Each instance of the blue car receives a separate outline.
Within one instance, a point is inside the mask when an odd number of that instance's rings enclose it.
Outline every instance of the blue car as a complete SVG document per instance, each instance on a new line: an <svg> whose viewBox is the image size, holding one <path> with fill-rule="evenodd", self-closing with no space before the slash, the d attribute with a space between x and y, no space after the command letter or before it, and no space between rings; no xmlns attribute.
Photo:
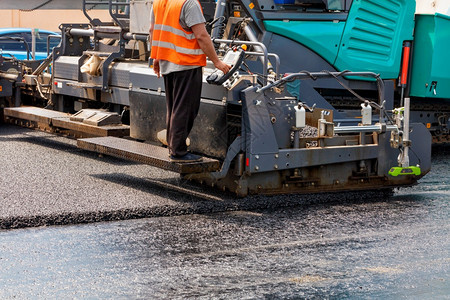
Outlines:
<svg viewBox="0 0 450 300"><path fill-rule="evenodd" d="M32 59L32 29L28 28L0 28L0 53L5 57L10 56L19 60L23 60ZM36 47L35 60L41 60L46 58L48 53L47 44L47 37L50 35L56 35L61 36L57 33L46 30L39 30L36 36ZM60 38L50 38L50 51L60 43Z"/></svg>

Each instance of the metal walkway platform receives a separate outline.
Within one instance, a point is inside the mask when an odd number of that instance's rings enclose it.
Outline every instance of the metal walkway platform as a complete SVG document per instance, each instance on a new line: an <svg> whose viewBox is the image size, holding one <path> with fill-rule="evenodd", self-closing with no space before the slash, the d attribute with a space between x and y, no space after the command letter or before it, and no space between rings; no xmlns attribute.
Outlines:
<svg viewBox="0 0 450 300"><path fill-rule="evenodd" d="M58 128L64 129L79 133L86 134L83 136L115 136L120 137L125 136L129 136L130 131L130 127L126 125L114 125L96 126L80 122L72 121L70 119L71 114L35 107L17 107L13 108L4 108L4 113L6 121L23 120L30 122L26 127L35 127L47 130Z"/></svg>
<svg viewBox="0 0 450 300"><path fill-rule="evenodd" d="M167 148L157 146L125 139L110 137L99 137L95 138L78 139L77 144L79 148L95 152L138 162L154 166L182 174L186 174L208 172L216 171L220 169L220 164L218 160L203 157L203 161L191 163L175 163L170 161Z"/></svg>
<svg viewBox="0 0 450 300"><path fill-rule="evenodd" d="M51 124L53 119L70 119L70 114L57 111L51 110L35 107L18 107L10 108L6 107L8 108L4 108L4 116L8 119L19 119L49 125Z"/></svg>

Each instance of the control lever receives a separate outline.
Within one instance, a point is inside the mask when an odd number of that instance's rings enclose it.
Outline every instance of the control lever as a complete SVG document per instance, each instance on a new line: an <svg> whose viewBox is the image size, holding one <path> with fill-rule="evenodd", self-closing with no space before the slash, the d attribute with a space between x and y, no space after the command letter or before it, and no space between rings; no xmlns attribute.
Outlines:
<svg viewBox="0 0 450 300"><path fill-rule="evenodd" d="M232 48L227 51L222 61L227 64L231 66L231 68L229 72L225 74L220 70L216 68L213 73L207 76L206 80L209 84L220 85L230 78L240 67L243 61L245 55L245 51L241 48Z"/></svg>

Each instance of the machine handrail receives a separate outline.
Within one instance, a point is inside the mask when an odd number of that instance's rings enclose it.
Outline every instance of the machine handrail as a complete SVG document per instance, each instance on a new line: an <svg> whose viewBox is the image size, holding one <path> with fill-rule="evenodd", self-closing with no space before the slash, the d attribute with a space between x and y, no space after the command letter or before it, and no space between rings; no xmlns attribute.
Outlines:
<svg viewBox="0 0 450 300"><path fill-rule="evenodd" d="M321 77L333 77L337 79L337 77L349 76L366 77L370 77L375 78L377 82L379 103L377 108L379 109L380 113L380 122L383 122L384 110L385 88L384 82L380 77L380 75L372 72L353 72L346 70L341 72L328 72L330 71L314 72L302 71L297 73L293 73L286 76L272 83L266 85L256 90L257 93L261 93L267 90L278 86L290 81L297 79L311 79L315 80Z"/></svg>
<svg viewBox="0 0 450 300"><path fill-rule="evenodd" d="M125 2L113 1L110 0L109 3L109 11L110 15L115 22L120 26L122 30L126 29L126 27L120 19L125 19L129 19L130 17L129 9L130 5L129 1ZM125 14L119 14L117 13L119 10L119 5L129 6L128 7L128 9ZM116 13L113 13L113 7L115 7L115 11Z"/></svg>
<svg viewBox="0 0 450 300"><path fill-rule="evenodd" d="M47 49L47 56L49 56L50 52L50 40L53 38L57 38L61 39L62 38L61 35L57 35L56 34L52 35L48 35L47 38L47 45L46 43Z"/></svg>
<svg viewBox="0 0 450 300"><path fill-rule="evenodd" d="M87 11L86 5L108 5L108 10L111 17L121 28L122 30L126 29L126 27L121 19L129 19L130 16L129 11L130 2L128 0L125 2L109 0L107 1L92 0L94 1L87 0L83 0L82 9L84 14L92 25L97 25L99 24L94 24L94 20L90 17ZM119 6L128 6L128 8L124 14L120 14L116 13L119 11ZM114 7L115 11L114 13L113 9Z"/></svg>
<svg viewBox="0 0 450 300"><path fill-rule="evenodd" d="M266 84L267 80L267 75L268 57L268 53L267 48L263 43L259 42L245 41L237 40L217 39L212 39L213 43L227 43L241 45L245 44L246 45L255 45L261 47L262 51L263 51L264 61L263 72L263 76L264 84Z"/></svg>
<svg viewBox="0 0 450 300"><path fill-rule="evenodd" d="M275 71L277 75L279 75L280 61L280 57L275 53L268 53L268 57L274 57L275 59ZM246 51L245 54L248 55L258 56L262 56L265 54L258 52L252 52Z"/></svg>

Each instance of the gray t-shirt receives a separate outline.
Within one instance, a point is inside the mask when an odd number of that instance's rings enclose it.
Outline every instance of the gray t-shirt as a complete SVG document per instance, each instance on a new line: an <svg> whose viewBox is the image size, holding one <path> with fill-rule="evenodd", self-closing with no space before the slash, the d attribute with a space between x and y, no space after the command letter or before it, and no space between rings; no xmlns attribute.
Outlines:
<svg viewBox="0 0 450 300"><path fill-rule="evenodd" d="M190 31L192 26L202 23L205 23L206 21L204 17L198 0L186 0L182 8L180 16L180 25L186 30ZM165 75L174 72L187 70L196 68L199 66L185 65L180 65L164 60L160 60L160 74ZM151 12L150 22L154 24L155 17L154 17L153 8Z"/></svg>

